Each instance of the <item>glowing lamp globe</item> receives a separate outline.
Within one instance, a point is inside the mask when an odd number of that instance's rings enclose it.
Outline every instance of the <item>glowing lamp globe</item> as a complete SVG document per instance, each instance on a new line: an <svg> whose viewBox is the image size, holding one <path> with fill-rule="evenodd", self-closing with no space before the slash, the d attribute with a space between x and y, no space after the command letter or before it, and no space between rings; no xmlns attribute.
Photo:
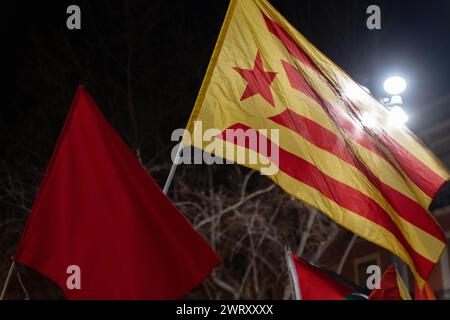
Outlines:
<svg viewBox="0 0 450 320"><path fill-rule="evenodd" d="M403 78L398 76L394 76L387 79L384 83L384 90L391 95L398 95L402 93L406 90L407 86L407 82Z"/></svg>

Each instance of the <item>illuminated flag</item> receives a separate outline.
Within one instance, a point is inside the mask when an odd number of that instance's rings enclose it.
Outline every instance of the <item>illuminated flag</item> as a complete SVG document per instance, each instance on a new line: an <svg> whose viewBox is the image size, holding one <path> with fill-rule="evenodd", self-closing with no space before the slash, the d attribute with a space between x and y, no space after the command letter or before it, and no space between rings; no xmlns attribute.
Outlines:
<svg viewBox="0 0 450 320"><path fill-rule="evenodd" d="M299 33L266 0L232 0L203 83L188 124L184 144L197 147L230 161L234 161L264 173L269 165L277 168L266 174L288 193L318 209L342 226L356 234L393 252L408 264L422 287L445 247L445 237L440 227L427 210L437 191L450 176L445 168L417 139L407 128L392 122L389 111ZM202 135L207 129L216 129L216 135Z"/></svg>
<svg viewBox="0 0 450 320"><path fill-rule="evenodd" d="M220 260L207 243L190 225L147 173L136 157L103 116L93 100L84 88L79 87L38 194L15 257L16 261L35 269L59 285L68 299L175 299L181 297L207 277Z"/></svg>

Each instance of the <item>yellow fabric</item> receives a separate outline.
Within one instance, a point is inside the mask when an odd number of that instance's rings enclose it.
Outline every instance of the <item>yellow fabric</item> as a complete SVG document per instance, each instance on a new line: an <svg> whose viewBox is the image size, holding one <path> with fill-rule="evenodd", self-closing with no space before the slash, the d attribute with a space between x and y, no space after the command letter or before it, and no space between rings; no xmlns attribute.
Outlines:
<svg viewBox="0 0 450 320"><path fill-rule="evenodd" d="M400 295L403 300L412 300L411 296L407 287L399 273L397 269L396 268L397 282L398 286Z"/></svg>

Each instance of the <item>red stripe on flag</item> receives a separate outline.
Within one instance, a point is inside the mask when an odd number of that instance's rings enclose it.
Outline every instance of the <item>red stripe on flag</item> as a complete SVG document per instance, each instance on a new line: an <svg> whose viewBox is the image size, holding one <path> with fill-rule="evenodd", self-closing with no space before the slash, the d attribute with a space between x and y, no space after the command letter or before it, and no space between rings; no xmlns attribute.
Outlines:
<svg viewBox="0 0 450 320"><path fill-rule="evenodd" d="M429 233L441 241L445 242L445 236L441 229L437 224L434 219L431 218L426 210L416 202L383 182L375 175L355 157L348 148L344 140L333 132L321 126L317 123L294 112L289 109L269 119L293 131L306 139L319 148L329 152L334 155L357 168L361 173L365 175L372 184L377 187L381 193L392 206L399 215L412 224Z"/></svg>
<svg viewBox="0 0 450 320"><path fill-rule="evenodd" d="M292 87L313 99L329 114L331 115L330 119L352 140L391 163L393 162L383 154L370 139L370 137L358 123L358 122L343 112L321 97L313 89L306 81L300 71L285 61L281 61L285 70ZM376 136L395 157L398 164L410 179L427 195L432 198L445 180L416 158L407 150L400 145L385 132L380 128L381 133Z"/></svg>
<svg viewBox="0 0 450 320"><path fill-rule="evenodd" d="M279 147L279 169L293 178L317 190L329 199L335 202L340 206L373 222L391 232L403 246L410 256L419 274L422 278L427 279L435 264L416 252L410 245L391 218L374 200L351 187L326 175L315 166L303 159ZM257 152L258 150L254 148L255 144L249 144L247 140L234 135L232 140L228 138L224 131L219 138ZM227 129L237 130L240 129L244 131L249 130L255 130L243 124L238 123ZM268 139L270 145L274 143Z"/></svg>
<svg viewBox="0 0 450 320"><path fill-rule="evenodd" d="M306 81L303 75L293 66L285 61L281 61L288 77L289 82L293 88L301 92L314 100L318 104L330 115L330 119L336 124L338 128L341 128L350 139L358 143L367 149L388 161L385 157L368 138L367 136L363 134L363 129L359 126L348 116L344 113L340 112L330 103L321 97Z"/></svg>
<svg viewBox="0 0 450 320"><path fill-rule="evenodd" d="M444 179L419 160L411 153L409 151L399 144L383 130L378 136L382 142L392 153L398 161L398 164L411 180L426 194L433 199L441 186L445 183L445 179Z"/></svg>
<svg viewBox="0 0 450 320"><path fill-rule="evenodd" d="M291 55L309 67L315 70L316 72L321 73L320 69L316 65L302 49L298 47L294 39L280 26L275 22L269 18L262 12L261 12L265 21L267 27L272 34L279 38Z"/></svg>

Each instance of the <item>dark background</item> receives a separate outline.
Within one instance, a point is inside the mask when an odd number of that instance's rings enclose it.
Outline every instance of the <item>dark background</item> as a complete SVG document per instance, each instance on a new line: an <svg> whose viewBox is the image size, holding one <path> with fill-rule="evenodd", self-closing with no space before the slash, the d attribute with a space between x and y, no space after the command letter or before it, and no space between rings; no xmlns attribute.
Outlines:
<svg viewBox="0 0 450 320"><path fill-rule="evenodd" d="M228 0L193 1L157 0L95 1L19 1L0 1L1 62L2 92L0 108L0 249L2 256L2 276L9 263L7 258L13 254L31 205L78 84L85 84L107 118L162 186L170 166L171 134L174 129L185 126L196 97L226 11ZM271 0L272 4L305 36L360 83L370 88L375 95L383 96L382 81L390 75L399 74L406 78L409 86L404 96L406 112L410 115L409 127L420 136L421 132L450 117L450 0L411 1L401 0L370 1L360 0ZM366 7L371 4L378 4L382 11L382 30L372 32L366 28ZM74 3L81 7L82 30L68 30L66 26L66 7Z"/></svg>
<svg viewBox="0 0 450 320"><path fill-rule="evenodd" d="M187 121L228 5L228 0L200 1L139 1L76 1L82 11L82 31L66 29L66 7L74 1L5 1L1 3L2 13L1 22L4 90L0 126L15 140L24 135L29 141L30 135L23 131L34 128L36 143L53 144L77 85L81 83L87 86L108 118L129 144L135 147L149 143L167 144L170 132L177 127L183 127ZM273 0L272 4L320 49L357 80L379 96L383 95L382 84L386 76L399 73L408 80L408 89L404 96L406 110L411 117L410 129L419 130L431 125L439 118L450 116L450 108L444 106L428 114L426 108L449 95L450 58L450 0L411 1L319 0L287 1ZM367 16L365 10L369 4L378 4L382 11L382 31L369 31L365 25ZM36 132L34 122L47 127L42 121L54 121L46 133ZM129 95L132 101L134 117L128 110ZM12 144L9 139L1 146Z"/></svg>

